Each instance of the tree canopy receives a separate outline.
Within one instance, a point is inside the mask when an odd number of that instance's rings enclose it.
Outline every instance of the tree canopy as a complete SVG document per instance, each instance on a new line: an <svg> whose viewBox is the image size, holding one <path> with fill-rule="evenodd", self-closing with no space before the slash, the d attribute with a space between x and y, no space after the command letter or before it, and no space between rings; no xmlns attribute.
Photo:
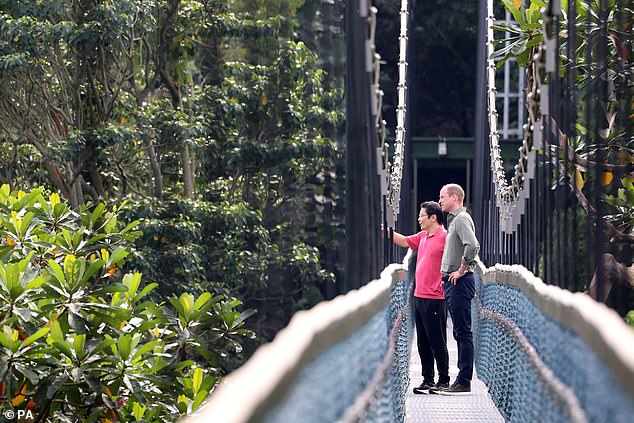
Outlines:
<svg viewBox="0 0 634 423"><path fill-rule="evenodd" d="M120 304L125 287L139 286L140 274L151 289L143 290L144 301L155 304L138 316L147 322L160 321L165 335L186 329L181 317L193 303L202 311L204 333L191 332L188 339L206 347L173 351L173 369L183 377L181 393L156 387L166 398L139 393L134 382L105 388L95 383L102 375L91 374L80 380L36 378L27 371L0 369L1 387L9 398L25 397L15 407L26 407L33 398L57 401L56 392L40 388L49 382L78 404L86 395L93 396L100 418L119 412L118 418L166 419L193 410L221 376L241 363L255 347L250 335L256 333L258 342L270 340L296 310L309 307L333 292L338 271L336 258L341 241L340 192L342 117L343 18L338 13L343 4L324 0L133 0L35 1L7 0L0 3L0 183L7 185L6 202L35 188L37 203L8 207L0 220L0 263L19 272L31 266L47 278L58 276L55 266L94 269L107 275L111 266L103 255L54 254L42 261L11 234L12 213L24 220L32 208L45 209L46 199L57 195L70 220L115 208L119 221L137 224L135 236L126 239L126 255L113 267L125 280L115 283L108 308ZM93 310L103 307L93 292L80 286L91 305L80 313L87 325L76 328L71 320L60 322L64 337L51 338L58 351L42 346L40 353L58 363L65 360L65 345L88 344L106 343L105 350L127 351L140 357L156 349L162 340L148 338L139 327L126 331L113 327L110 341L94 337L98 327ZM28 346L14 340L14 331L44 341L54 334L41 331L53 318L51 306L40 311L38 301L27 306L39 319L28 324L9 316L0 321L3 354L13 354ZM77 233L44 238L43 218L33 220L39 229L32 245L84 242L81 223L72 224ZM212 332L225 334L228 326L232 334L223 345L204 344ZM38 409L41 415L59 415L80 409ZM110 279L91 269L90 287ZM109 234L104 248L112 256ZM116 315L115 326L128 318ZM31 292L39 299L39 286Z"/></svg>

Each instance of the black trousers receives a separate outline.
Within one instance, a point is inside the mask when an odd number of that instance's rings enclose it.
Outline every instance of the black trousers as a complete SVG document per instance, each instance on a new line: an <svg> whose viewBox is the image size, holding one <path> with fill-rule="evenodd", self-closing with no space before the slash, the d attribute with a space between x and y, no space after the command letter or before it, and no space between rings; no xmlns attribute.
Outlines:
<svg viewBox="0 0 634 423"><path fill-rule="evenodd" d="M449 383L449 377L448 368L449 360L447 346L447 336L446 332L447 322L447 304L445 300L420 298L414 296L414 309L415 323L417 335L417 345L422 367L422 375L424 381L434 382L434 359L435 361L439 376L438 383Z"/></svg>

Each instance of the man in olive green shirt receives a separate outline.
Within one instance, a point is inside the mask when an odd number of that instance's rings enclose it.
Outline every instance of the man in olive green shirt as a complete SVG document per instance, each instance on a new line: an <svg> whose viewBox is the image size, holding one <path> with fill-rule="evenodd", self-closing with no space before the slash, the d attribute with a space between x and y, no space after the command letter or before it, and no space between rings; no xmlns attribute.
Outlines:
<svg viewBox="0 0 634 423"><path fill-rule="evenodd" d="M447 219L448 225L446 242L441 264L441 272L443 276L445 296L453 324L453 335L457 342L458 350L458 363L459 373L454 383L448 388L436 392L445 395L462 395L470 393L470 384L473 373L474 351L471 324L471 301L475 295L474 262L480 247L475 234L473 221L463 205L464 199L464 191L458 184L448 184L441 189L439 202L443 211L448 213Z"/></svg>

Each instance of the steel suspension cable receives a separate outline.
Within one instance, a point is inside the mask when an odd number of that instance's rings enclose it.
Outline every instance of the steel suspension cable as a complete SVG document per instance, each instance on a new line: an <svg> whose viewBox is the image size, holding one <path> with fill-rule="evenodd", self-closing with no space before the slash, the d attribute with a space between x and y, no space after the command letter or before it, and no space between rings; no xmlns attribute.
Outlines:
<svg viewBox="0 0 634 423"><path fill-rule="evenodd" d="M401 0L400 19L399 52L398 72L399 78L397 90L398 95L397 118L393 163L392 163L388 189L388 202L392 211L394 223L396 223L400 210L400 206L401 186L404 166L406 121L407 102L407 66L408 30L409 12L407 0Z"/></svg>
<svg viewBox="0 0 634 423"><path fill-rule="evenodd" d="M495 198L500 220L500 229L502 233L511 234L516 232L525 212L526 200L530 195L530 185L529 181L535 177L536 156L537 151L541 149L541 140L542 124L540 110L540 102L548 102L547 86L540 86L539 72L543 69L543 46L539 47L537 58L533 64L537 83L530 87L530 91L527 95L528 122L524 125L522 144L519 149L519 157L518 162L515 166L515 172L509 184L506 178L500 145L500 135L498 131L498 116L496 108L496 95L497 91L495 86L496 66L494 58L495 49L494 42L494 25L495 21L493 0L487 0L486 19L486 40L487 64L486 69L488 118L490 131L489 135L490 159L493 184L495 188Z"/></svg>

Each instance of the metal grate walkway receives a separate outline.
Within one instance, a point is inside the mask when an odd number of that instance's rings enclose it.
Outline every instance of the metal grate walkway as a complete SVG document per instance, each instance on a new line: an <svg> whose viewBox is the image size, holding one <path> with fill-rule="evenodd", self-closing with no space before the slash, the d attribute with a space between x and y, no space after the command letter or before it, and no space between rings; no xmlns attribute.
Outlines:
<svg viewBox="0 0 634 423"><path fill-rule="evenodd" d="M416 340L414 336L410 359L410 385L407 391L406 406L406 422L410 423L461 422L479 422L486 423L505 422L503 418L493 403L483 382L478 379L474 369L474 378L471 385L472 391L470 395L452 397L432 394L428 395L416 395L411 390L422 382L420 361L416 347ZM457 364L457 345L452 334L452 322L448 318L447 327L448 334L447 336L450 367L449 371L452 384L458 372Z"/></svg>

